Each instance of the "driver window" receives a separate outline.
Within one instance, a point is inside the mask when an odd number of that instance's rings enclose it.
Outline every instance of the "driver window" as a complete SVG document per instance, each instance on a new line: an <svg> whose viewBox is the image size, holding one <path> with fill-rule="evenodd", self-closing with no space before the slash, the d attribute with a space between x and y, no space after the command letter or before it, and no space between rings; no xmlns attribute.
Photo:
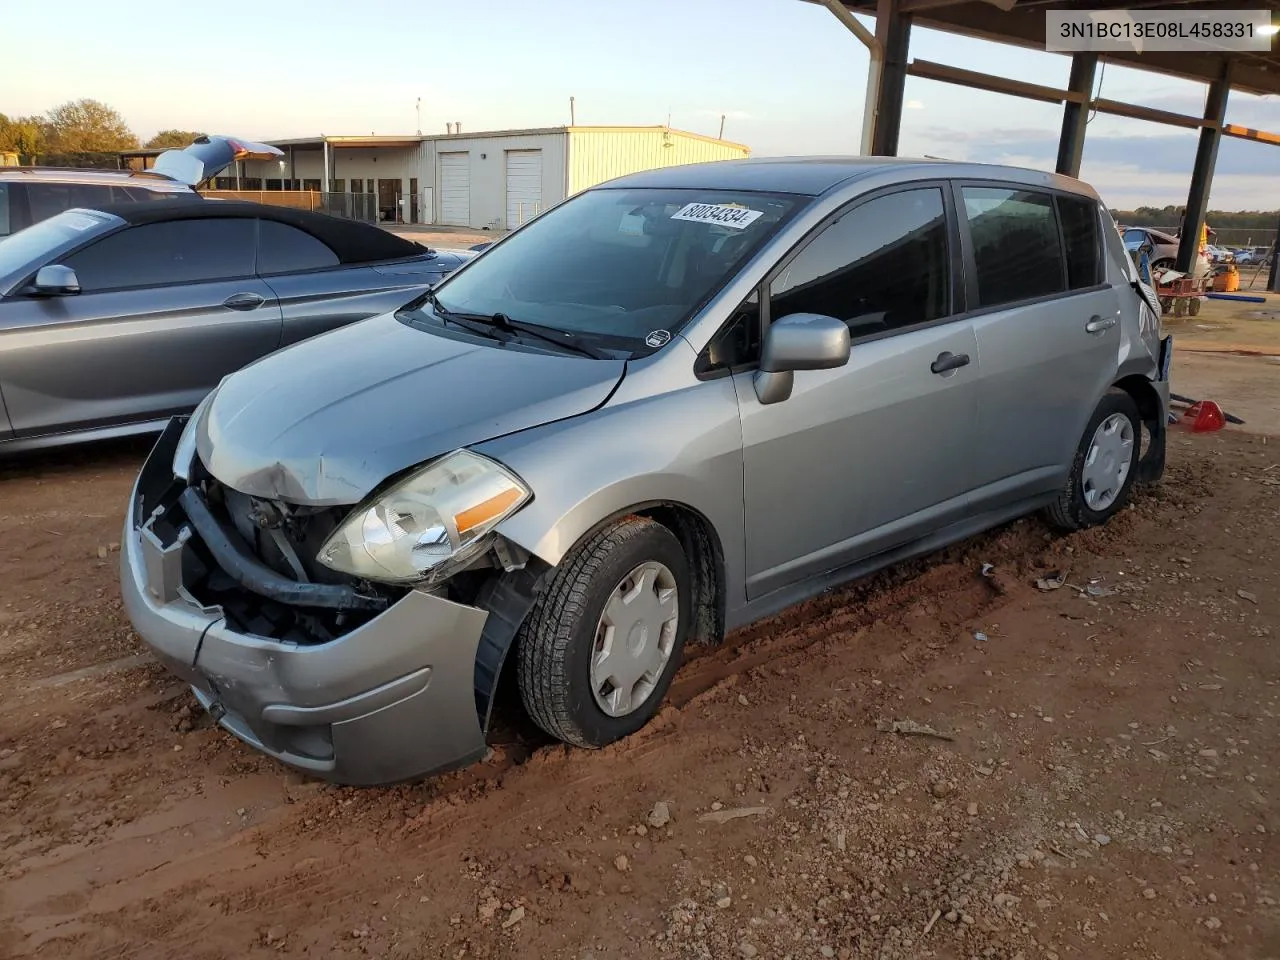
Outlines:
<svg viewBox="0 0 1280 960"><path fill-rule="evenodd" d="M829 225L799 252L770 285L770 317L773 321L792 313L816 313L843 319L855 339L936 320L950 314L950 280L947 225L941 189L932 187L901 191L862 203Z"/></svg>

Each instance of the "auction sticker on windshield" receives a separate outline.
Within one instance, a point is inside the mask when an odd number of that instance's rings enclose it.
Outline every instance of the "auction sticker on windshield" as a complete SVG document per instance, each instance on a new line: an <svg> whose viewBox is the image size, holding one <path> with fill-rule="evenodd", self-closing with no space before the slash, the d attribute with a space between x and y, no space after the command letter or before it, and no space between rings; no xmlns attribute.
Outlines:
<svg viewBox="0 0 1280 960"><path fill-rule="evenodd" d="M709 223L742 230L763 215L763 211L753 210L743 206L726 204L690 203L672 215L671 219L695 222Z"/></svg>

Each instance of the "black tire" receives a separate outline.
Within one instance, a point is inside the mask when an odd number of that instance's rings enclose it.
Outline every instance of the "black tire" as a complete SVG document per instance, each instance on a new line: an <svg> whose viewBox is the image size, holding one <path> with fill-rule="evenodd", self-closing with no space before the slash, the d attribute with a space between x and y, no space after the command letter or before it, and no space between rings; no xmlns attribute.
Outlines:
<svg viewBox="0 0 1280 960"><path fill-rule="evenodd" d="M1173 259L1160 259L1150 264L1152 271L1174 270L1175 262Z"/></svg>
<svg viewBox="0 0 1280 960"><path fill-rule="evenodd" d="M1103 523L1120 510L1128 503L1138 470L1142 432L1141 418L1136 403L1128 393L1114 389L1102 398L1090 419L1079 442L1067 482L1055 501L1046 508L1045 515L1051 524L1063 530L1073 531ZM1134 439L1129 470L1118 495L1110 505L1102 510L1094 510L1087 505L1084 498L1083 467L1096 430L1103 421L1117 413L1122 414L1130 420Z"/></svg>
<svg viewBox="0 0 1280 960"><path fill-rule="evenodd" d="M679 664L692 617L692 583L688 561L677 538L660 523L634 516L621 519L592 535L565 558L523 624L517 639L518 684L523 703L532 720L550 735L576 746L599 748L633 733L645 725L659 709ZM599 707L591 689L590 671L599 620L612 591L636 567L648 561L659 561L673 574L678 594L678 622L674 644L662 675L645 701L632 713L619 717L611 716Z"/></svg>

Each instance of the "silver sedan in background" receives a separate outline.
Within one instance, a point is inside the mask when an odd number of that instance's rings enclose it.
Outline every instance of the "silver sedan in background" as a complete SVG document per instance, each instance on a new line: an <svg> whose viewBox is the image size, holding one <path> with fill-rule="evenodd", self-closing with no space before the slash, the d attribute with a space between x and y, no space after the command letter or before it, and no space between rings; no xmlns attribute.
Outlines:
<svg viewBox="0 0 1280 960"><path fill-rule="evenodd" d="M196 197L69 210L23 230L0 243L0 453L159 430L172 415L190 411L224 376L284 346L322 332L398 308L449 273L472 255L435 251L370 225L305 211L252 203L206 201Z"/></svg>

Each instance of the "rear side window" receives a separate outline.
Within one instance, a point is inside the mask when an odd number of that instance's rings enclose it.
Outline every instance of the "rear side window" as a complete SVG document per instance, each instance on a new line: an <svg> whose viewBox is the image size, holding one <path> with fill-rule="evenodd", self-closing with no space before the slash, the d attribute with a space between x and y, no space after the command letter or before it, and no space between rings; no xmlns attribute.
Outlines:
<svg viewBox="0 0 1280 960"><path fill-rule="evenodd" d="M962 192L976 266L979 307L989 307L1064 292L1064 260L1051 195L1035 191L982 187L963 187Z"/></svg>
<svg viewBox="0 0 1280 960"><path fill-rule="evenodd" d="M227 218L186 220L138 225L113 234L66 258L63 262L74 269L84 292L244 278L253 276L255 254L254 219Z"/></svg>
<svg viewBox="0 0 1280 960"><path fill-rule="evenodd" d="M0 183L0 237L7 236L12 232L10 206L10 189L8 184L4 183Z"/></svg>
<svg viewBox="0 0 1280 960"><path fill-rule="evenodd" d="M339 258L328 246L316 238L297 228L271 220L260 220L259 228L258 272L263 275L299 272L338 266Z"/></svg>
<svg viewBox="0 0 1280 960"><path fill-rule="evenodd" d="M79 207L94 208L120 200L127 199L117 187L115 193L110 185L64 183L48 183L32 182L27 185L27 194L32 224L41 221L69 209Z"/></svg>
<svg viewBox="0 0 1280 960"><path fill-rule="evenodd" d="M770 316L772 321L792 313L817 313L844 320L855 339L936 320L949 314L950 288L946 216L940 188L919 188L886 195L864 202L823 229L774 280L770 289Z"/></svg>
<svg viewBox="0 0 1280 960"><path fill-rule="evenodd" d="M1057 196L1056 200L1062 231L1066 260L1068 289L1077 290L1094 286L1101 282L1098 234L1098 213L1093 201L1076 197Z"/></svg>

